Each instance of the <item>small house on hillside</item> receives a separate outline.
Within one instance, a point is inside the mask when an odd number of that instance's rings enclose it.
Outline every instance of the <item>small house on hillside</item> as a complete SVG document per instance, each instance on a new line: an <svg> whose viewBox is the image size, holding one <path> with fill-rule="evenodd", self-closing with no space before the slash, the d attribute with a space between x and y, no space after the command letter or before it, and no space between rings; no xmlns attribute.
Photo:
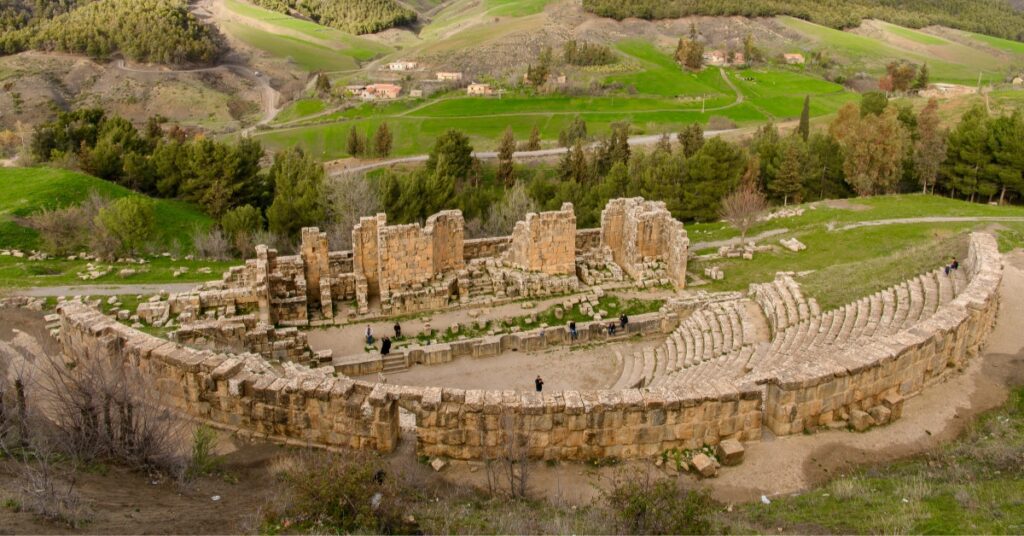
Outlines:
<svg viewBox="0 0 1024 536"><path fill-rule="evenodd" d="M483 83L471 83L467 88L467 95L474 96L488 96L493 95L494 91L489 84Z"/></svg>
<svg viewBox="0 0 1024 536"><path fill-rule="evenodd" d="M463 78L463 72L436 72L436 79L439 81L461 81Z"/></svg>
<svg viewBox="0 0 1024 536"><path fill-rule="evenodd" d="M713 50L703 53L703 60L706 65L715 66L725 66L728 62L728 56L726 52L722 50Z"/></svg>
<svg viewBox="0 0 1024 536"><path fill-rule="evenodd" d="M406 61L396 61L388 64L387 68L391 71L408 71L415 70L418 66L418 62Z"/></svg>
<svg viewBox="0 0 1024 536"><path fill-rule="evenodd" d="M419 98L423 97L423 90L421 89L412 89L414 90L410 90L409 96L413 98Z"/></svg>
<svg viewBox="0 0 1024 536"><path fill-rule="evenodd" d="M797 53L787 53L782 56L786 63L790 65L801 65L805 63L805 58L803 54Z"/></svg>
<svg viewBox="0 0 1024 536"><path fill-rule="evenodd" d="M733 52L730 64L735 65L744 65L748 62L746 62L745 54L742 52Z"/></svg>
<svg viewBox="0 0 1024 536"><path fill-rule="evenodd" d="M362 98L369 100L382 99L395 99L400 95L402 87L397 85L388 83L377 83L365 87L361 94Z"/></svg>

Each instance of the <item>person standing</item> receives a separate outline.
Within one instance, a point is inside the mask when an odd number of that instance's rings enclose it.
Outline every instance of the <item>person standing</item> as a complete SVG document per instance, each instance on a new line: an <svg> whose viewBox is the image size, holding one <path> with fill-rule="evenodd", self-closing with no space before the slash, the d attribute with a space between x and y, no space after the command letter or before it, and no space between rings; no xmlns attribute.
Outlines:
<svg viewBox="0 0 1024 536"><path fill-rule="evenodd" d="M620 316L620 328L625 332L629 321L628 316L624 313L623 312Z"/></svg>
<svg viewBox="0 0 1024 536"><path fill-rule="evenodd" d="M396 321L393 328L394 328L395 339L397 340L401 339L401 328L400 324Z"/></svg>
<svg viewBox="0 0 1024 536"><path fill-rule="evenodd" d="M578 339L578 333L575 321L570 321L568 327L571 341L574 342Z"/></svg>
<svg viewBox="0 0 1024 536"><path fill-rule="evenodd" d="M538 375L535 380L535 384L536 392L542 392L544 382L540 375Z"/></svg>
<svg viewBox="0 0 1024 536"><path fill-rule="evenodd" d="M383 337L382 342L381 350L380 352L383 357L389 355L391 346L392 345L391 340L387 337Z"/></svg>
<svg viewBox="0 0 1024 536"><path fill-rule="evenodd" d="M367 345L371 345L374 343L373 332L371 325L367 325L365 332L365 337L366 343Z"/></svg>

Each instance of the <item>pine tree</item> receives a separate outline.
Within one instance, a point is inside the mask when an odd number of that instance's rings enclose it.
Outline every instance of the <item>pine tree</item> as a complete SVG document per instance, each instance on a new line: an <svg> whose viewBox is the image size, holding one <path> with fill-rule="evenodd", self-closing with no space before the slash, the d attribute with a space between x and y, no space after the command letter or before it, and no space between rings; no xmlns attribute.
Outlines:
<svg viewBox="0 0 1024 536"><path fill-rule="evenodd" d="M993 121L991 125L990 147L996 164L991 168L999 185L999 205L1004 203L1008 193L1024 194L1024 117L1016 110L1011 116L1002 116Z"/></svg>
<svg viewBox="0 0 1024 536"><path fill-rule="evenodd" d="M802 189L803 167L806 156L806 147L801 138L791 136L783 142L781 163L779 171L772 181L768 183L769 190L776 195L782 197L783 205L788 205L789 200L796 197Z"/></svg>
<svg viewBox="0 0 1024 536"><path fill-rule="evenodd" d="M316 85L316 90L317 94L321 96L325 96L330 95L331 91L331 83L329 79L325 73L321 72L317 74Z"/></svg>
<svg viewBox="0 0 1024 536"><path fill-rule="evenodd" d="M267 176L274 185L274 200L267 212L267 217L270 230L283 236L293 239L297 237L302 227L312 226L321 223L325 216L323 197L324 167L297 147L278 152Z"/></svg>
<svg viewBox="0 0 1024 536"><path fill-rule="evenodd" d="M988 114L983 104L977 104L963 115L960 122L948 135L947 158L942 167L943 173L948 179L950 189L974 201L985 172L993 158L988 146L989 139Z"/></svg>
<svg viewBox="0 0 1024 536"><path fill-rule="evenodd" d="M923 193L928 193L929 188L934 189L938 174L946 155L946 134L941 130L937 99L932 98L919 114L917 120L917 140L914 145L914 153L913 157L914 165Z"/></svg>
<svg viewBox="0 0 1024 536"><path fill-rule="evenodd" d="M426 163L426 170L429 175L435 175L439 168L444 167L443 173L451 177L455 185L460 189L468 180L472 171L474 159L472 154L473 149L467 136L459 131L450 129L437 138Z"/></svg>
<svg viewBox="0 0 1024 536"><path fill-rule="evenodd" d="M355 126L354 126L349 129L346 148L349 155L353 157L362 156L365 152L365 141L361 135L360 135Z"/></svg>
<svg viewBox="0 0 1024 536"><path fill-rule="evenodd" d="M390 156L392 150L393 138L389 128L386 122L382 122L378 127L375 133L373 142L375 155L382 158Z"/></svg>
<svg viewBox="0 0 1024 536"><path fill-rule="evenodd" d="M806 94L804 101L798 129L799 134L804 141L807 142L810 134L810 96Z"/></svg>
<svg viewBox="0 0 1024 536"><path fill-rule="evenodd" d="M511 126L507 126L504 132L503 137L499 145L498 156L497 180L507 187L511 187L515 181L515 173L513 157L516 147L516 140Z"/></svg>
<svg viewBox="0 0 1024 536"><path fill-rule="evenodd" d="M688 159L698 152L705 142L703 127L698 123L693 123L678 133L677 138L681 148L682 154Z"/></svg>
<svg viewBox="0 0 1024 536"><path fill-rule="evenodd" d="M921 67L915 80L912 88L919 91L927 88L930 82L930 75L927 63L924 63Z"/></svg>
<svg viewBox="0 0 1024 536"><path fill-rule="evenodd" d="M541 149L541 138L539 129L535 124L531 130L530 136L528 141L526 145L526 150L531 151L536 151Z"/></svg>

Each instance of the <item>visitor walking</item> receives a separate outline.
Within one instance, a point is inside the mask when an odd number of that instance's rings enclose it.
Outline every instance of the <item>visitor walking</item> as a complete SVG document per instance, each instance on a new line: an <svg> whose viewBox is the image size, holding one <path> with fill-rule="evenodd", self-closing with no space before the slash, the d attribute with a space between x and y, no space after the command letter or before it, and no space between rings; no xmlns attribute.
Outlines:
<svg viewBox="0 0 1024 536"><path fill-rule="evenodd" d="M571 341L574 342L578 339L578 333L575 321L570 321L568 327Z"/></svg>
<svg viewBox="0 0 1024 536"><path fill-rule="evenodd" d="M401 338L401 327L397 320L393 327L395 336L395 339L398 340Z"/></svg>
<svg viewBox="0 0 1024 536"><path fill-rule="evenodd" d="M535 380L535 384L536 392L542 392L544 382L540 375L538 375Z"/></svg>
<svg viewBox="0 0 1024 536"><path fill-rule="evenodd" d="M959 263L956 257L952 257L950 264L946 265L944 268L945 276L949 276L951 271L957 270L959 267Z"/></svg>
<svg viewBox="0 0 1024 536"><path fill-rule="evenodd" d="M383 357L389 355L392 344L390 339L387 337L383 337L382 342L381 350L380 352Z"/></svg>
<svg viewBox="0 0 1024 536"><path fill-rule="evenodd" d="M365 332L365 339L367 345L372 345L374 342L373 331L371 326L367 325Z"/></svg>

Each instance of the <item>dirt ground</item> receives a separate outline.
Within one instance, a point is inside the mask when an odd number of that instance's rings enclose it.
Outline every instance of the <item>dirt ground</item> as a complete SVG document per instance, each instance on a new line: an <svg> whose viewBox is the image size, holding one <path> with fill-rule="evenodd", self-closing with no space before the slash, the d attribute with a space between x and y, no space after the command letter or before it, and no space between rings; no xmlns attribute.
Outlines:
<svg viewBox="0 0 1024 536"><path fill-rule="evenodd" d="M652 348L663 342L664 338L652 338L641 342L621 343L591 346L579 346L572 348L561 346L541 352L508 352L498 356L483 358L462 357L445 364L429 366L415 366L405 371L386 375L389 384L446 387L468 389L481 389L529 391L534 389L534 379L539 375L544 381L544 390L553 391L588 389L608 389L616 382L623 367L616 354L628 359L645 348ZM378 374L373 374L360 378L369 381L378 381Z"/></svg>
<svg viewBox="0 0 1024 536"><path fill-rule="evenodd" d="M1024 251L1007 256L999 319L985 353L964 370L907 401L902 420L861 434L839 431L789 437L748 444L745 462L739 467L724 469L717 479L698 481L690 476L679 477L689 487L708 487L716 498L727 503L755 500L761 495L773 496L798 492L858 466L880 464L929 450L956 437L977 414L1005 403L1009 387L1024 385L1024 338L1018 332L1024 318ZM80 533L203 533L252 532L259 514L280 493L280 486L270 473L274 460L290 449L224 437L219 446L229 478L206 478L184 486L165 479L154 481L149 476L116 468L80 473L75 482L93 513L93 519ZM648 461L634 461L617 466L597 469L576 463L532 464L530 486L532 495L571 504L586 504L598 496L601 480L620 470L632 473L661 472ZM45 533L69 533L69 529L37 520L29 514L0 507L0 534ZM38 312L0 311L0 339L10 339L13 329L21 329L45 339ZM487 478L479 463L456 462L436 476L455 486L483 486ZM409 461L415 458L414 440L405 435L397 451L387 457L396 470L422 471L426 469ZM12 464L0 464L0 500L14 495L20 482ZM454 372L449 376L430 376L435 383L485 381L474 377L460 378ZM559 390L557 374L546 378L546 386ZM526 382L532 381L533 370L522 370ZM545 359L543 354L514 360ZM53 340L46 347L55 350Z"/></svg>

